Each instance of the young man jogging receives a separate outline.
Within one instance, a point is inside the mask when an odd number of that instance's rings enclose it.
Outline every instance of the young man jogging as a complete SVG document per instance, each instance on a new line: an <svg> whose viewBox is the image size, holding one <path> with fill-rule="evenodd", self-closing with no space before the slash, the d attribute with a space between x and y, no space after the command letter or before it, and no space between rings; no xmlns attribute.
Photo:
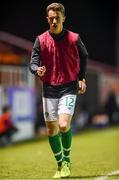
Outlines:
<svg viewBox="0 0 119 180"><path fill-rule="evenodd" d="M30 66L30 71L36 75L41 79L43 87L43 109L45 120L46 125L48 132L48 137L50 146L58 164L58 168L56 172L53 177L55 178L68 177L70 176L70 156L72 137L72 133L70 125L71 121L74 111L77 94L78 92L82 94L86 91L86 86L85 77L86 67L88 55L87 51L78 34L63 28L63 24L66 18L65 15L65 9L63 5L59 3L52 3L46 8L47 18L48 23L50 28L42 34L37 37L34 44L31 57Z"/></svg>

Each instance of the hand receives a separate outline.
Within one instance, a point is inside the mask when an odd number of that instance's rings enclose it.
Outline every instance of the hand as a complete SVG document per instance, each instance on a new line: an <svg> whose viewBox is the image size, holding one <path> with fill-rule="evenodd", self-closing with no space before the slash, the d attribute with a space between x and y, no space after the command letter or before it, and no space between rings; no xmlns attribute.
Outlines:
<svg viewBox="0 0 119 180"><path fill-rule="evenodd" d="M79 89L78 93L80 94L84 94L86 90L86 83L84 78L83 80L79 80L78 85L79 85Z"/></svg>
<svg viewBox="0 0 119 180"><path fill-rule="evenodd" d="M40 77L44 76L44 75L46 71L46 67L44 66L40 66L42 67L38 67L37 73Z"/></svg>

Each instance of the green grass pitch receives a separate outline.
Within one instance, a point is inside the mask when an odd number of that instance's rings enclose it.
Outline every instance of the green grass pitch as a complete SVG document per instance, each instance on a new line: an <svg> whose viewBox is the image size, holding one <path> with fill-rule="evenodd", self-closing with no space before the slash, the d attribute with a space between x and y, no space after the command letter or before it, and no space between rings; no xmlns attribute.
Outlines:
<svg viewBox="0 0 119 180"><path fill-rule="evenodd" d="M81 133L73 136L72 149L71 153L72 165L72 170L71 177L67 179L73 179L92 180L104 175L108 174L114 171L119 170L119 126L117 127L106 128L105 130L94 130ZM35 179L39 180L42 179L51 179L56 169L56 163L48 143L47 139L38 140L21 143L15 144L11 146L4 148L0 148L0 180L10 179L21 180L26 179L30 180ZM117 174L112 176L106 177L106 179L119 179L119 174Z"/></svg>

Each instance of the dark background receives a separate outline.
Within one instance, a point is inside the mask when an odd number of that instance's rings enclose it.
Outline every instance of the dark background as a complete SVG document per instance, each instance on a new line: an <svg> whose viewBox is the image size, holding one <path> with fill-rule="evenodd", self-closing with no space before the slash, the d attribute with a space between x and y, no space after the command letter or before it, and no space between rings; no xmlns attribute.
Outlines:
<svg viewBox="0 0 119 180"><path fill-rule="evenodd" d="M89 58L98 61L111 65L116 66L116 38L117 40L116 34L117 22L118 2L114 0L112 1L84 0L79 0L73 1L75 0L63 1L60 0L56 2L62 3L65 7L66 11L66 16L67 18L64 24L65 28L79 33L83 42L86 46L89 53ZM5 31L24 38L34 42L36 36L44 31L49 28L45 16L45 10L46 6L55 1L41 0L33 0L25 1L5 1L1 4L0 17L0 31Z"/></svg>

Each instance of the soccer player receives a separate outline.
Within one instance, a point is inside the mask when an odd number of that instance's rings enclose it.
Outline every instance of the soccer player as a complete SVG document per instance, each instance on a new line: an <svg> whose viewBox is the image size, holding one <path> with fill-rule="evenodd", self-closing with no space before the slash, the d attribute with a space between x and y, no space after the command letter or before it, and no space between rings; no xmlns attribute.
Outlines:
<svg viewBox="0 0 119 180"><path fill-rule="evenodd" d="M30 71L41 79L43 87L43 108L46 126L48 131L48 135L49 143L51 147L53 153L56 159L58 166L57 170L53 177L55 178L68 177L70 176L71 167L70 156L72 137L72 133L70 125L71 121L74 111L76 99L78 92L82 94L86 91L86 85L85 78L88 55L87 51L84 44L82 42L80 37L78 33L73 32L63 28L63 24L66 18L65 15L65 9L63 5L59 3L53 3L48 5L46 9L47 19L50 28L46 31L40 35L36 37L32 51L30 65Z"/></svg>

